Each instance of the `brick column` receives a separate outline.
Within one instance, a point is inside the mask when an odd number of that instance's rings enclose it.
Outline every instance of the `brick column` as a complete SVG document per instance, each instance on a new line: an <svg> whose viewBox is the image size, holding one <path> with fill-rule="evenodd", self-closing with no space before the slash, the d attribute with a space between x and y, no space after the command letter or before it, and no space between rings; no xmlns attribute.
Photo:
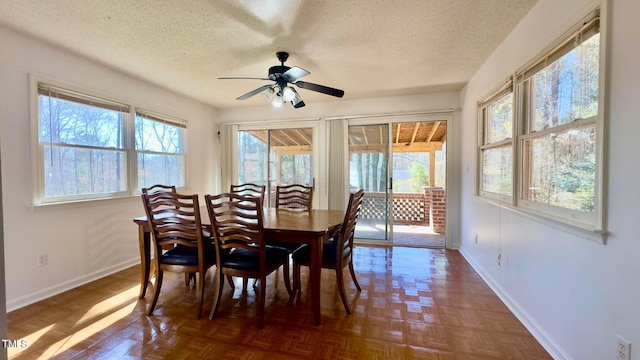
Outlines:
<svg viewBox="0 0 640 360"><path fill-rule="evenodd" d="M430 187L428 186L423 186L424 198L424 216L426 225L429 227L432 222L431 215L430 217L431 208L430 210L431 200Z"/></svg>
<svg viewBox="0 0 640 360"><path fill-rule="evenodd" d="M446 215L446 205L445 192L442 187L428 187L430 188L425 188L426 196L429 202L429 207L428 205L430 223L432 227L434 232L439 233L445 233ZM425 209L427 208L425 203Z"/></svg>

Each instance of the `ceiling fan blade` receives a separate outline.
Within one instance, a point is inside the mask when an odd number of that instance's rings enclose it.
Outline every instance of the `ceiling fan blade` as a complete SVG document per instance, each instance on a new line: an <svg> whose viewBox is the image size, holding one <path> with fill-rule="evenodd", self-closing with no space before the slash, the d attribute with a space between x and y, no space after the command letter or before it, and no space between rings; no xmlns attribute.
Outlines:
<svg viewBox="0 0 640 360"><path fill-rule="evenodd" d="M305 106L304 100L303 102L302 100L298 102L293 105L294 108L300 108Z"/></svg>
<svg viewBox="0 0 640 360"><path fill-rule="evenodd" d="M268 78L264 78L246 77L220 77L217 79L231 79L235 80L239 79L250 80L271 80Z"/></svg>
<svg viewBox="0 0 640 360"><path fill-rule="evenodd" d="M341 98L344 94L344 91L339 89L329 87L312 83L300 81L294 83L300 88L318 92L337 97Z"/></svg>
<svg viewBox="0 0 640 360"><path fill-rule="evenodd" d="M247 99L264 91L272 87L272 85L264 85L251 91L235 99L238 100L243 100Z"/></svg>
<svg viewBox="0 0 640 360"><path fill-rule="evenodd" d="M296 66L294 66L282 74L282 77L289 82L294 82L298 79L304 76L306 76L310 74L308 71Z"/></svg>

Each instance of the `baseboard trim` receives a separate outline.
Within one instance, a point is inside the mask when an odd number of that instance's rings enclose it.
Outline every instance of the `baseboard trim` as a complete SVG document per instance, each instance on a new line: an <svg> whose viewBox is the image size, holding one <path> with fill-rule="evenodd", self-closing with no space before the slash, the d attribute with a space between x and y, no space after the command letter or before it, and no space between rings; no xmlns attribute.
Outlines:
<svg viewBox="0 0 640 360"><path fill-rule="evenodd" d="M7 299L7 313L21 308L56 295L112 274L138 264L141 262L138 256L137 258L122 262L109 267L56 285L15 299Z"/></svg>
<svg viewBox="0 0 640 360"><path fill-rule="evenodd" d="M492 276L487 273L484 268L474 261L470 254L463 249L459 249L458 251L496 294L516 317L552 357L557 360L572 360L572 358L556 344L553 340L537 323L527 312L520 307L518 303L514 301Z"/></svg>

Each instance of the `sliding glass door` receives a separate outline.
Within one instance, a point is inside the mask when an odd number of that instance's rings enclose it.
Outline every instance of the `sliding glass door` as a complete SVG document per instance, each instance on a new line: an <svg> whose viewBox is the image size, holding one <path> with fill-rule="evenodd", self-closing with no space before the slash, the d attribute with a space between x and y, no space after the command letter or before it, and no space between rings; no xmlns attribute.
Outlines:
<svg viewBox="0 0 640 360"><path fill-rule="evenodd" d="M298 128L238 130L238 183L254 183L267 186L265 205L274 206L275 202L275 189L277 185L297 184L314 185L313 128L308 126Z"/></svg>
<svg viewBox="0 0 640 360"><path fill-rule="evenodd" d="M424 117L417 120L407 119L392 121L379 120L375 123L360 119L349 122L348 131L349 165L349 183L352 192L361 189L365 190L361 213L357 224L355 237L360 240L375 242L388 241L396 245L422 247L445 247L446 206L446 146L447 118L434 116L431 120Z"/></svg>

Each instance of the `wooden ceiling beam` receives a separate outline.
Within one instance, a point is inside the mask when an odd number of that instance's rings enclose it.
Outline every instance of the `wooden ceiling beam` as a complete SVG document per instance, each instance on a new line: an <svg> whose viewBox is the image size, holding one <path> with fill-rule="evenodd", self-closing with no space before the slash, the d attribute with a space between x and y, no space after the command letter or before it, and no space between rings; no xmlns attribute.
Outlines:
<svg viewBox="0 0 640 360"><path fill-rule="evenodd" d="M435 134L441 123L440 121L437 121L433 126L431 131L428 136L425 142L427 143L431 142L431 141L435 135Z"/></svg>
<svg viewBox="0 0 640 360"><path fill-rule="evenodd" d="M414 128L411 139L410 143L414 144L416 136L419 128L420 126L420 122L416 122L414 126Z"/></svg>
<svg viewBox="0 0 640 360"><path fill-rule="evenodd" d="M312 144L312 140L308 138L305 134L300 131L300 129L295 129L296 133L304 140L305 140L307 144Z"/></svg>
<svg viewBox="0 0 640 360"><path fill-rule="evenodd" d="M282 134L292 142L292 143L296 145L294 146L298 146L302 145L291 136L286 131L282 131Z"/></svg>

